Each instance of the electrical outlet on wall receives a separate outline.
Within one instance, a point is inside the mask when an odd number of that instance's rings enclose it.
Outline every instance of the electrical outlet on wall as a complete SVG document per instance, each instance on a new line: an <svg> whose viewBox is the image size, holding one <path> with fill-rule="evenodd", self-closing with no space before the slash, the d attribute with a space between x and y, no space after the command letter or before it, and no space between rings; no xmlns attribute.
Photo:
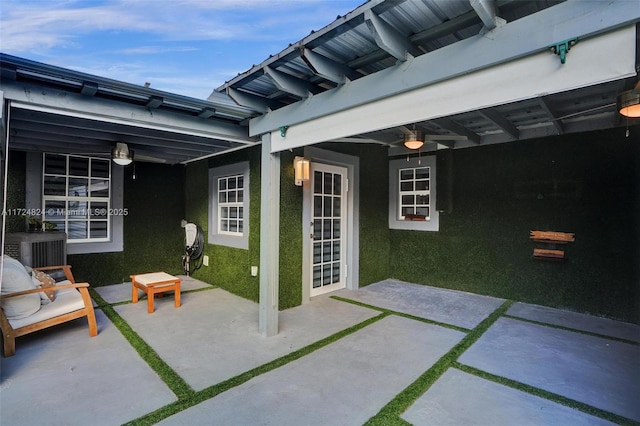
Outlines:
<svg viewBox="0 0 640 426"><path fill-rule="evenodd" d="M258 274L258 266L251 266L251 276L256 277Z"/></svg>
<svg viewBox="0 0 640 426"><path fill-rule="evenodd" d="M209 256L205 255L203 257L203 265L205 266L209 266Z"/></svg>

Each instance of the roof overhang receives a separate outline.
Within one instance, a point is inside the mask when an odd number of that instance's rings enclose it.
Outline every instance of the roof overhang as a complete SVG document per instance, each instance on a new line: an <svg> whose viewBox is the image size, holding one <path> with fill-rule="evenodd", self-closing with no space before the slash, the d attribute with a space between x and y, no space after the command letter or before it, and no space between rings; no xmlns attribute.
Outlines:
<svg viewBox="0 0 640 426"><path fill-rule="evenodd" d="M2 77L0 89L7 111L10 148L17 150L103 156L108 156L116 142L126 142L135 153L135 160L175 164L220 154L260 143L248 135L247 119L254 114L251 110L238 106L224 94L218 94L210 100L199 100L63 69L6 55L1 55Z"/></svg>
<svg viewBox="0 0 640 426"><path fill-rule="evenodd" d="M236 102L260 109L263 114L250 120L250 136L271 133L274 152L326 141L355 141L383 143L396 147L404 126L414 123L434 137L442 136L443 140L431 146L461 147L618 126L622 123L615 109L616 95L637 82L637 24L640 20L640 3L617 0L602 2L567 1L553 2L476 1L470 2L404 1L371 1L225 84L218 91L227 91ZM566 41L567 54L557 55ZM513 19L508 22L497 15L503 13ZM447 11L446 19L432 11ZM549 48L560 45L554 53ZM429 23L439 17L441 22Z"/></svg>

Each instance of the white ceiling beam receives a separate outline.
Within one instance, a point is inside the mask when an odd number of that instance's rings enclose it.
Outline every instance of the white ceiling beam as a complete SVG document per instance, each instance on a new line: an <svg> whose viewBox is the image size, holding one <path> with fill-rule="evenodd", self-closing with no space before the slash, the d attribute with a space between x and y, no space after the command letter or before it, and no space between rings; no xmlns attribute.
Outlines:
<svg viewBox="0 0 640 426"><path fill-rule="evenodd" d="M89 98L82 95L49 88L44 89L40 86L35 86L27 83L9 82L3 81L2 88L7 99L11 100L12 107L64 116L81 118L98 121L173 132L181 134L226 140L236 142L254 144L255 140L249 137L245 127L215 120L204 120L195 116L191 117L183 114L177 114L161 110L150 110L143 106L130 105L115 101L105 99Z"/></svg>
<svg viewBox="0 0 640 426"><path fill-rule="evenodd" d="M306 81L269 67L265 67L264 70L265 75L271 79L271 80L278 89L302 98L308 98L311 94L310 86Z"/></svg>
<svg viewBox="0 0 640 426"><path fill-rule="evenodd" d="M347 79L352 80L358 77L358 73L354 70L347 66L317 53L306 47L300 48L301 57L310 69L316 74L328 80L338 84L342 84L348 81Z"/></svg>
<svg viewBox="0 0 640 426"><path fill-rule="evenodd" d="M503 25L506 21L496 16L496 7L495 0L470 0L470 4L478 16L482 21L484 25L484 30L489 31L495 29L498 25Z"/></svg>
<svg viewBox="0 0 640 426"><path fill-rule="evenodd" d="M545 114L549 116L551 122L559 135L565 133L565 131L561 121L557 118L558 116L554 109L551 105L549 101L543 97L538 99L539 104L545 113Z"/></svg>
<svg viewBox="0 0 640 426"><path fill-rule="evenodd" d="M368 29L372 34L378 46L400 61L406 61L408 58L408 53L417 56L416 48L401 34L377 15L370 9L364 12L364 19Z"/></svg>
<svg viewBox="0 0 640 426"><path fill-rule="evenodd" d="M519 140L520 132L516 126L506 119L500 114L494 110L490 109L486 109L479 112L480 114L493 123L498 126L501 130L509 135L514 139Z"/></svg>
<svg viewBox="0 0 640 426"><path fill-rule="evenodd" d="M560 72L560 63L556 56L549 53L548 47L557 42L576 37L582 40L571 50L571 55L581 50L590 37L625 26L630 26L640 19L640 2L617 0L605 2L575 1L570 0L506 24L490 38L478 35L422 55L393 67L378 72L316 95L309 99L280 108L250 120L250 135L258 135L273 131L284 125L292 125L408 92L427 86L543 52L555 60L555 66L545 72ZM568 74L566 84L567 89L579 87ZM619 77L629 76L626 69L620 71ZM618 68L622 69L622 62L616 58L612 67L619 62ZM522 80L520 76L515 80L513 75L504 81ZM573 69L571 57L566 64ZM611 45L603 49L612 49Z"/></svg>
<svg viewBox="0 0 640 426"><path fill-rule="evenodd" d="M259 96L240 91L229 86L226 90L227 95L238 105L250 108L254 110L262 113L266 113L270 111L270 107L269 102L266 98Z"/></svg>
<svg viewBox="0 0 640 426"><path fill-rule="evenodd" d="M458 135L465 136L467 140L469 140L477 144L481 143L481 138L478 134L455 122L451 119L447 117L443 117L432 120L435 124Z"/></svg>

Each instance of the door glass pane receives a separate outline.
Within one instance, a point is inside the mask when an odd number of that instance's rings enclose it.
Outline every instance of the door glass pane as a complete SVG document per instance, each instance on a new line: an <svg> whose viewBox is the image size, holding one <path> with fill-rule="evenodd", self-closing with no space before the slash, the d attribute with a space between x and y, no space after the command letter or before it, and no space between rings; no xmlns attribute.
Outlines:
<svg viewBox="0 0 640 426"><path fill-rule="evenodd" d="M322 261L321 254L321 250L322 244L320 243L314 243L313 246L313 263L316 264L320 263Z"/></svg>
<svg viewBox="0 0 640 426"><path fill-rule="evenodd" d="M341 198L339 197L333 197L333 217L339 217L341 213Z"/></svg>
<svg viewBox="0 0 640 426"><path fill-rule="evenodd" d="M324 242L323 245L322 262L327 262L331 261L332 251L332 243L330 242Z"/></svg>
<svg viewBox="0 0 640 426"><path fill-rule="evenodd" d="M322 238L322 220L320 219L315 219L314 221L313 232L313 236L314 240L318 240Z"/></svg>
<svg viewBox="0 0 640 426"><path fill-rule="evenodd" d="M341 195L341 186L342 176L338 174L335 174L334 177L334 187L333 194L336 195Z"/></svg>
<svg viewBox="0 0 640 426"><path fill-rule="evenodd" d="M322 271L322 267L320 266L314 266L313 268L312 281L313 288L316 288L321 287L322 283L322 275L321 277Z"/></svg>
<svg viewBox="0 0 640 426"><path fill-rule="evenodd" d="M329 219L325 219L323 222L323 239L330 239L331 237L332 226L331 225L331 220Z"/></svg>
<svg viewBox="0 0 640 426"><path fill-rule="evenodd" d="M337 239L341 237L341 231L340 226L341 222L340 219L334 219L333 222L333 229L332 238Z"/></svg>
<svg viewBox="0 0 640 426"><path fill-rule="evenodd" d="M314 216L318 217L323 215L322 214L322 201L323 197L321 196L316 195L315 197L314 195Z"/></svg>
<svg viewBox="0 0 640 426"><path fill-rule="evenodd" d="M328 196L324 196L324 202L323 215L326 217L331 217L332 215L332 197Z"/></svg>
<svg viewBox="0 0 640 426"><path fill-rule="evenodd" d="M314 193L319 194L323 193L322 192L322 172L316 171L314 173Z"/></svg>
<svg viewBox="0 0 640 426"><path fill-rule="evenodd" d="M324 194L331 194L333 188L332 187L332 179L333 175L330 173L326 172L325 174L324 172Z"/></svg>

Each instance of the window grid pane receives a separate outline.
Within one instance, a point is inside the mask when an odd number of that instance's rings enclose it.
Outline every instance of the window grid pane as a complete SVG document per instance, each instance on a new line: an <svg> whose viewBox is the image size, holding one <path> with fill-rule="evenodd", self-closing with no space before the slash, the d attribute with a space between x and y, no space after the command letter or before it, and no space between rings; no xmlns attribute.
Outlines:
<svg viewBox="0 0 640 426"><path fill-rule="evenodd" d="M222 234L241 236L244 230L243 202L244 198L244 179L243 175L235 175L218 178L218 232Z"/></svg>
<svg viewBox="0 0 640 426"><path fill-rule="evenodd" d="M47 153L43 155L43 209L44 213L42 219L51 223L59 230L67 233L68 243L109 241L110 235L110 164L108 160L79 156Z"/></svg>
<svg viewBox="0 0 640 426"><path fill-rule="evenodd" d="M399 170L398 179L399 200L398 207L398 216L399 220L430 220L430 167L418 167L416 168L405 168Z"/></svg>

